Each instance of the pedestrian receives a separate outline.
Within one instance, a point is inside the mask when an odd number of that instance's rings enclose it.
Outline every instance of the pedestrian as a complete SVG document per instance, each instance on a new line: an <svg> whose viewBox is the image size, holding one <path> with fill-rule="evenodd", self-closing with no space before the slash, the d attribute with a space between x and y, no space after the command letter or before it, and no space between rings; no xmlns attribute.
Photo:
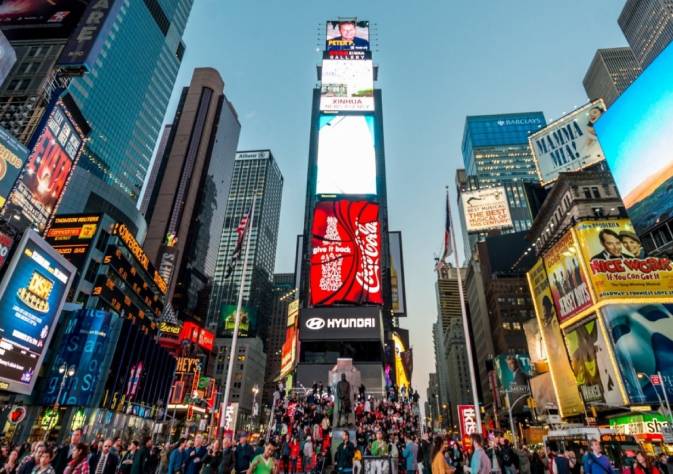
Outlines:
<svg viewBox="0 0 673 474"><path fill-rule="evenodd" d="M423 474L431 474L431 470L432 450L432 446L430 442L428 433L424 432L422 435L421 440L422 461L423 467Z"/></svg>
<svg viewBox="0 0 673 474"><path fill-rule="evenodd" d="M653 460L642 451L637 451L635 458L635 462L632 468L632 474L662 474L661 472L652 461Z"/></svg>
<svg viewBox="0 0 673 474"><path fill-rule="evenodd" d="M314 449L312 440L311 436L307 436L304 442L302 450L303 457L302 460L302 467L303 471L307 474L311 472L311 468L313 461Z"/></svg>
<svg viewBox="0 0 673 474"><path fill-rule="evenodd" d="M297 471L298 460L300 455L300 445L294 434L291 437L289 444L289 453L290 473L293 474Z"/></svg>
<svg viewBox="0 0 673 474"><path fill-rule="evenodd" d="M131 474L145 474L150 472L148 464L150 462L150 458L152 446L152 441L151 437L145 437L141 447L137 451L134 457L131 469Z"/></svg>
<svg viewBox="0 0 673 474"><path fill-rule="evenodd" d="M0 474L15 474L18 466L19 452L17 449L14 449L9 452L7 459L0 470Z"/></svg>
<svg viewBox="0 0 673 474"><path fill-rule="evenodd" d="M474 450L470 464L470 470L471 474L490 474L492 465L490 460L483 448L483 440L481 435L477 433L472 433L471 438Z"/></svg>
<svg viewBox="0 0 673 474"><path fill-rule="evenodd" d="M608 458L602 454L601 446L599 441L594 439L590 441L590 448L587 452L584 461L584 474L611 474L611 466Z"/></svg>
<svg viewBox="0 0 673 474"><path fill-rule="evenodd" d="M235 450L235 469L237 474L247 473L249 467L251 462L254 457L254 450L248 443L247 433L243 432L239 435L239 443Z"/></svg>
<svg viewBox="0 0 673 474"><path fill-rule="evenodd" d="M32 473L33 469L39 462L40 457L45 450L45 444L42 442L34 442L31 447L31 452L29 453L21 460L17 469L17 474L28 474Z"/></svg>
<svg viewBox="0 0 673 474"><path fill-rule="evenodd" d="M186 455L185 451L186 447L186 439L181 437L178 441L176 446L169 454L167 474L182 474L183 470L183 466L186 459Z"/></svg>
<svg viewBox="0 0 673 474"><path fill-rule="evenodd" d="M263 453L257 455L253 458L247 471L247 474L275 474L275 461L273 457L274 446L270 443L269 443L264 446Z"/></svg>
<svg viewBox="0 0 673 474"><path fill-rule="evenodd" d="M53 452L49 450L45 449L42 453L38 461L38 463L33 469L31 474L55 474L55 471L51 463L53 456Z"/></svg>
<svg viewBox="0 0 673 474"><path fill-rule="evenodd" d="M445 454L448 449L448 442L440 436L435 437L431 455L432 462L431 469L432 474L452 474L456 471L448 463L446 459Z"/></svg>
<svg viewBox="0 0 673 474"><path fill-rule="evenodd" d="M201 474L216 474L219 464L221 460L222 451L218 440L214 440L208 450L203 462L203 466L201 470Z"/></svg>
<svg viewBox="0 0 673 474"><path fill-rule="evenodd" d="M527 447L525 445L520 451L514 450L519 459L519 470L520 474L531 474L531 462L530 453ZM575 474L581 474L579 473L572 473Z"/></svg>
<svg viewBox="0 0 673 474"><path fill-rule="evenodd" d="M563 453L559 453L558 455L554 456L554 460L555 466L553 466L553 472L556 474L570 474L570 463L568 458L565 452Z"/></svg>
<svg viewBox="0 0 673 474"><path fill-rule="evenodd" d="M571 450L565 450L565 457L568 459L570 474L581 474L581 466L577 459L575 452Z"/></svg>
<svg viewBox="0 0 673 474"><path fill-rule="evenodd" d="M194 437L193 444L186 452L186 459L184 465L184 474L198 474L200 471L207 453L207 449L203 444L203 437L200 433Z"/></svg>
<svg viewBox="0 0 673 474"><path fill-rule="evenodd" d="M503 467L505 474L518 474L519 464L519 459L508 440L504 439L499 447L498 454L498 460ZM562 474L568 474L567 472Z"/></svg>
<svg viewBox="0 0 673 474"><path fill-rule="evenodd" d="M404 450L402 454L405 460L405 468L407 474L415 474L418 469L418 454L419 448L415 441L407 434L405 437L405 445Z"/></svg>
<svg viewBox="0 0 673 474"><path fill-rule="evenodd" d="M673 471L669 470L668 461L669 458L667 454L662 452L663 453L660 453L655 463L655 464L659 470L662 474L673 474Z"/></svg>
<svg viewBox="0 0 673 474"><path fill-rule="evenodd" d="M372 444L371 449L371 455L376 457L387 456L389 453L389 448L388 443L384 440L383 433L380 429L376 432L376 438Z"/></svg>
<svg viewBox="0 0 673 474"><path fill-rule="evenodd" d="M88 446L84 443L79 442L73 449L71 455L71 459L63 472L66 474L89 474L88 455L89 453Z"/></svg>
<svg viewBox="0 0 673 474"><path fill-rule="evenodd" d="M545 474L545 465L543 460L544 456L543 450L539 449L532 454L530 464L530 470L531 474Z"/></svg>
<svg viewBox="0 0 673 474"><path fill-rule="evenodd" d="M77 445L81 444L82 430L80 429L76 429L72 431L69 443L62 446L57 450L55 457L52 463L57 474L62 474L72 458L72 454Z"/></svg>
<svg viewBox="0 0 673 474"><path fill-rule="evenodd" d="M218 468L218 474L231 474L234 469L235 465L235 460L233 444L231 438L227 436L223 440L223 448L220 462Z"/></svg>
<svg viewBox="0 0 673 474"><path fill-rule="evenodd" d="M338 473L351 473L353 469L353 462L355 455L355 447L350 440L350 436L347 430L342 431L342 441L337 448L335 455L335 466Z"/></svg>
<svg viewBox="0 0 673 474"><path fill-rule="evenodd" d="M132 469L135 459L137 453L139 448L139 444L137 440L133 440L129 445L124 455L121 459L119 469L120 474L131 474Z"/></svg>
<svg viewBox="0 0 673 474"><path fill-rule="evenodd" d="M92 474L115 474L119 463L119 457L112 451L113 439L105 439L100 445L100 449L89 457L89 469Z"/></svg>

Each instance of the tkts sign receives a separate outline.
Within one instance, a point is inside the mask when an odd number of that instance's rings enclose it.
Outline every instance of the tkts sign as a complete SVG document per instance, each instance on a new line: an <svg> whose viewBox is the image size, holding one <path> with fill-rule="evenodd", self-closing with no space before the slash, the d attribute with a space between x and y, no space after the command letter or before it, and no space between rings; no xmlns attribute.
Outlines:
<svg viewBox="0 0 673 474"><path fill-rule="evenodd" d="M477 415L474 405L457 405L460 427L460 432L463 443L471 445L470 435L478 433L476 417Z"/></svg>
<svg viewBox="0 0 673 474"><path fill-rule="evenodd" d="M331 202L321 202L316 205L313 218L312 233L310 283L312 305L326 306L339 303L362 304L382 304L381 271L381 232L378 218L379 206L372 202L339 200Z"/></svg>

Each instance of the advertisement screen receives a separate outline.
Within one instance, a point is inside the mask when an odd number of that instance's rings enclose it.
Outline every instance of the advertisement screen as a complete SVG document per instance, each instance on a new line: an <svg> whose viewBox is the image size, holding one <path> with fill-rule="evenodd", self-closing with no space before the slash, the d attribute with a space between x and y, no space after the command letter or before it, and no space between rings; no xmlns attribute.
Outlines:
<svg viewBox="0 0 673 474"><path fill-rule="evenodd" d="M320 308L303 309L300 313L300 337L302 341L316 340L320 341L329 340L335 341L360 340L380 341L382 336L381 313L379 307L354 307Z"/></svg>
<svg viewBox="0 0 673 474"><path fill-rule="evenodd" d="M657 57L619 97L610 107L596 124L596 129L605 157L637 233L641 235L656 223L669 218L673 213L673 201L669 191L673 183L673 95L669 79L673 73L673 42L657 56Z"/></svg>
<svg viewBox="0 0 673 474"><path fill-rule="evenodd" d="M662 384L656 388L661 396L662 385L666 389L669 399L673 399L673 304L633 304L629 305L607 305L601 309L608 332L612 341L615 355L630 402L634 404L658 403L657 395L649 377L661 374Z"/></svg>
<svg viewBox="0 0 673 474"><path fill-rule="evenodd" d="M459 426L461 438L465 444L470 444L470 435L478 433L477 424L477 414L474 405L457 405L457 408L459 420Z"/></svg>
<svg viewBox="0 0 673 474"><path fill-rule="evenodd" d="M318 203L315 208L313 217L310 265L310 278L311 304L315 306L325 306L342 303L359 304L382 304L381 265L381 236L378 204L364 201L355 201L340 200Z"/></svg>
<svg viewBox="0 0 673 474"><path fill-rule="evenodd" d="M9 194L25 162L28 155L28 151L26 147L4 128L0 127L0 208L4 205Z"/></svg>
<svg viewBox="0 0 673 474"><path fill-rule="evenodd" d="M82 270L92 242L96 234L102 217L99 213L92 215L66 215L56 216L47 232L46 239L52 246L57 251L75 266L78 270Z"/></svg>
<svg viewBox="0 0 673 474"><path fill-rule="evenodd" d="M673 296L673 265L667 257L648 257L629 219L616 219L614 220L599 220L582 222L576 225L577 237L589 272L592 285L597 299L620 297L638 298L665 297Z"/></svg>
<svg viewBox="0 0 673 474"><path fill-rule="evenodd" d="M283 378L287 377L294 369L297 357L298 333L299 335L298 327L295 325L286 328L285 340L282 347L281 356L281 364L280 377Z"/></svg>
<svg viewBox="0 0 673 474"><path fill-rule="evenodd" d="M17 60L16 52L4 34L0 30L0 85L2 85L8 76Z"/></svg>
<svg viewBox="0 0 673 474"><path fill-rule="evenodd" d="M58 38L67 38L78 23L87 5L88 0L61 0L55 1L33 0L4 0L0 5L0 27L9 39Z"/></svg>
<svg viewBox="0 0 673 474"><path fill-rule="evenodd" d="M57 208L63 193L78 159L83 144L84 136L69 117L63 102L59 100L50 115L9 197L2 214L7 218L14 218L26 226L32 226L40 232L44 231Z"/></svg>
<svg viewBox="0 0 673 474"><path fill-rule="evenodd" d="M547 274L542 260L539 260L527 275L531 293L534 297L535 310L546 354L552 356L548 358L548 362L554 389L557 395L561 416L571 416L581 413L583 409L583 403L576 385L566 382L575 378L569 362L555 307Z"/></svg>
<svg viewBox="0 0 673 474"><path fill-rule="evenodd" d="M256 327L256 320L254 308L243 305L241 311L241 316L239 326L239 336L245 337L254 334ZM235 327L235 323L237 307L236 305L223 304L221 308L221 322L224 333L221 335L232 335Z"/></svg>
<svg viewBox="0 0 673 474"><path fill-rule="evenodd" d="M374 99L373 94L374 86L373 65L371 60L356 61L344 60L322 60L320 111L374 111Z"/></svg>
<svg viewBox="0 0 673 474"><path fill-rule="evenodd" d="M376 194L377 190L376 181L376 159L374 121L374 116L354 115L341 116L331 115L321 115L319 119L319 140L317 158L317 175L316 194Z"/></svg>
<svg viewBox="0 0 673 474"><path fill-rule="evenodd" d="M360 21L354 20L346 20L328 21L326 25L326 45L325 50L328 56L333 58L356 59L365 59L370 49L369 36L369 21Z"/></svg>
<svg viewBox="0 0 673 474"><path fill-rule="evenodd" d="M402 247L402 242L401 231L389 232L390 267L391 289L391 308L395 316L406 316L406 303L404 271Z"/></svg>
<svg viewBox="0 0 673 474"><path fill-rule="evenodd" d="M462 203L465 215L466 225L468 232L475 232L494 229L508 228L513 226L508 202L506 192L504 187L497 187L493 188L462 192Z"/></svg>
<svg viewBox="0 0 673 474"><path fill-rule="evenodd" d="M533 369L529 356L522 354L508 354L495 356L495 362L496 372L500 386L505 393L505 396L509 398L509 403L512 404L521 396L530 392L528 381L533 374ZM515 411L519 412L525 404L512 405Z"/></svg>
<svg viewBox="0 0 673 474"><path fill-rule="evenodd" d="M0 344L3 348L0 352L0 379L3 389L24 394L30 394L32 390L46 350L50 341L74 275L75 269L32 230L27 230L18 246L0 285Z"/></svg>
<svg viewBox="0 0 673 474"><path fill-rule="evenodd" d="M62 405L83 406L96 406L101 396L114 350L114 346L121 326L121 319L110 312L88 309L69 313L64 333L58 343L58 352L46 375L46 386L42 398L42 405L54 405L63 377L59 372L59 367L65 363L68 367L75 366L76 370L75 375L68 379L58 403Z"/></svg>
<svg viewBox="0 0 673 474"><path fill-rule="evenodd" d="M207 351L212 351L215 339L215 335L211 332L192 322L187 321L184 322L179 335L179 341L187 340L197 345Z"/></svg>
<svg viewBox="0 0 673 474"><path fill-rule="evenodd" d="M548 251L544 255L544 261L550 284L551 292L560 322L563 322L591 306L592 302L586 277L580 266L580 254L573 234L569 231Z"/></svg>
<svg viewBox="0 0 673 474"><path fill-rule="evenodd" d="M596 135L595 124L605 111L604 102L600 99L591 102L549 124L543 129L531 135L529 139L531 149L542 184L547 184L554 181L558 178L559 173L579 170L603 160L604 156Z"/></svg>
<svg viewBox="0 0 673 474"><path fill-rule="evenodd" d="M595 316L583 321L569 330L565 330L566 345L577 384L582 394L585 403L589 405L593 403L620 406L625 403L618 390L616 375L608 351L608 346L605 336L599 323Z"/></svg>

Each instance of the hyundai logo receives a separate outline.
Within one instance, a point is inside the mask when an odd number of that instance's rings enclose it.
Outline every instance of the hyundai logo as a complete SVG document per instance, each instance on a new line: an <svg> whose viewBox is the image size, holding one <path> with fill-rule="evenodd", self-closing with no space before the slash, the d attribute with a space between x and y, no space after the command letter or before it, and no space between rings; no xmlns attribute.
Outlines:
<svg viewBox="0 0 673 474"><path fill-rule="evenodd" d="M321 318L315 317L307 320L305 324L306 328L312 330L319 330L325 327L325 320Z"/></svg>

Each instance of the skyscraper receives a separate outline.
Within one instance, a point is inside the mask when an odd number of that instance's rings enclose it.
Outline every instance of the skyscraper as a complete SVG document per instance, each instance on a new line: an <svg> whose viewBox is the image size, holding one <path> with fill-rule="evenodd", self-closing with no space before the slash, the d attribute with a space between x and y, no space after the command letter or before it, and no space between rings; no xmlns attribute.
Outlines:
<svg viewBox="0 0 673 474"><path fill-rule="evenodd" d="M647 67L656 57L673 39L673 0L627 0L618 19L618 23L627 40L637 60L643 68Z"/></svg>
<svg viewBox="0 0 673 474"><path fill-rule="evenodd" d="M234 108L223 93L224 84L218 72L210 68L196 68L190 86L184 88L165 148L164 154L156 158L160 163L153 188L147 190L149 197L146 215L148 230L144 248L169 285L169 299L181 319L191 319L201 324L205 323L207 309L224 217L240 130L240 125Z"/></svg>
<svg viewBox="0 0 673 474"><path fill-rule="evenodd" d="M290 303L295 300L296 296L295 285L295 277L294 273L282 273L273 275L272 301L270 315L268 322L268 329L266 344L267 361L264 382L263 399L266 403L271 401L275 384L274 380L279 376L281 367L281 356L283 344L285 340L288 322L288 308Z"/></svg>
<svg viewBox="0 0 673 474"><path fill-rule="evenodd" d="M73 79L68 88L92 129L89 141L82 155L78 166L106 181L137 202L151 161L152 155L185 49L181 40L194 0L146 0L125 3L112 20L112 28L92 69L83 76ZM74 180L69 187L77 187Z"/></svg>
<svg viewBox="0 0 673 474"><path fill-rule="evenodd" d="M501 233L524 231L530 227L533 217L526 195L526 183L537 183L539 180L527 136L547 125L542 112L518 113L472 116L466 117L462 146L463 160L466 174L457 178L461 183L458 188L459 209L461 213L460 196L462 191L501 186L505 188L509 204L513 227ZM476 240L482 240L485 234L468 234L463 225L464 241L469 242L470 253Z"/></svg>
<svg viewBox="0 0 673 474"><path fill-rule="evenodd" d="M159 144L157 148L152 166L145 183L145 188L139 208L140 212L144 215L147 213L151 197L156 184L157 178L163 159L171 132L172 124L166 124L160 138Z"/></svg>
<svg viewBox="0 0 673 474"><path fill-rule="evenodd" d="M227 277L227 268L237 241L236 229L245 214L251 211L254 196L256 195L253 221L247 232L251 232L248 265L244 283L243 295L244 309L248 317L248 325L243 332L252 335L257 334L264 340L268 329L264 321L270 308L271 289L275 262L283 183L284 179L270 150L239 151L236 156L231 184L226 206L224 223L219 244L213 290L209 305L208 322L217 328L218 334L228 333L227 327L231 328L233 323L233 315L230 310L226 315L227 307L236 306L241 281L244 255L243 254L231 275Z"/></svg>
<svg viewBox="0 0 673 474"><path fill-rule="evenodd" d="M643 71L629 46L616 48L598 49L588 69L583 81L584 88L590 100L602 98L608 108L614 101L638 76Z"/></svg>

